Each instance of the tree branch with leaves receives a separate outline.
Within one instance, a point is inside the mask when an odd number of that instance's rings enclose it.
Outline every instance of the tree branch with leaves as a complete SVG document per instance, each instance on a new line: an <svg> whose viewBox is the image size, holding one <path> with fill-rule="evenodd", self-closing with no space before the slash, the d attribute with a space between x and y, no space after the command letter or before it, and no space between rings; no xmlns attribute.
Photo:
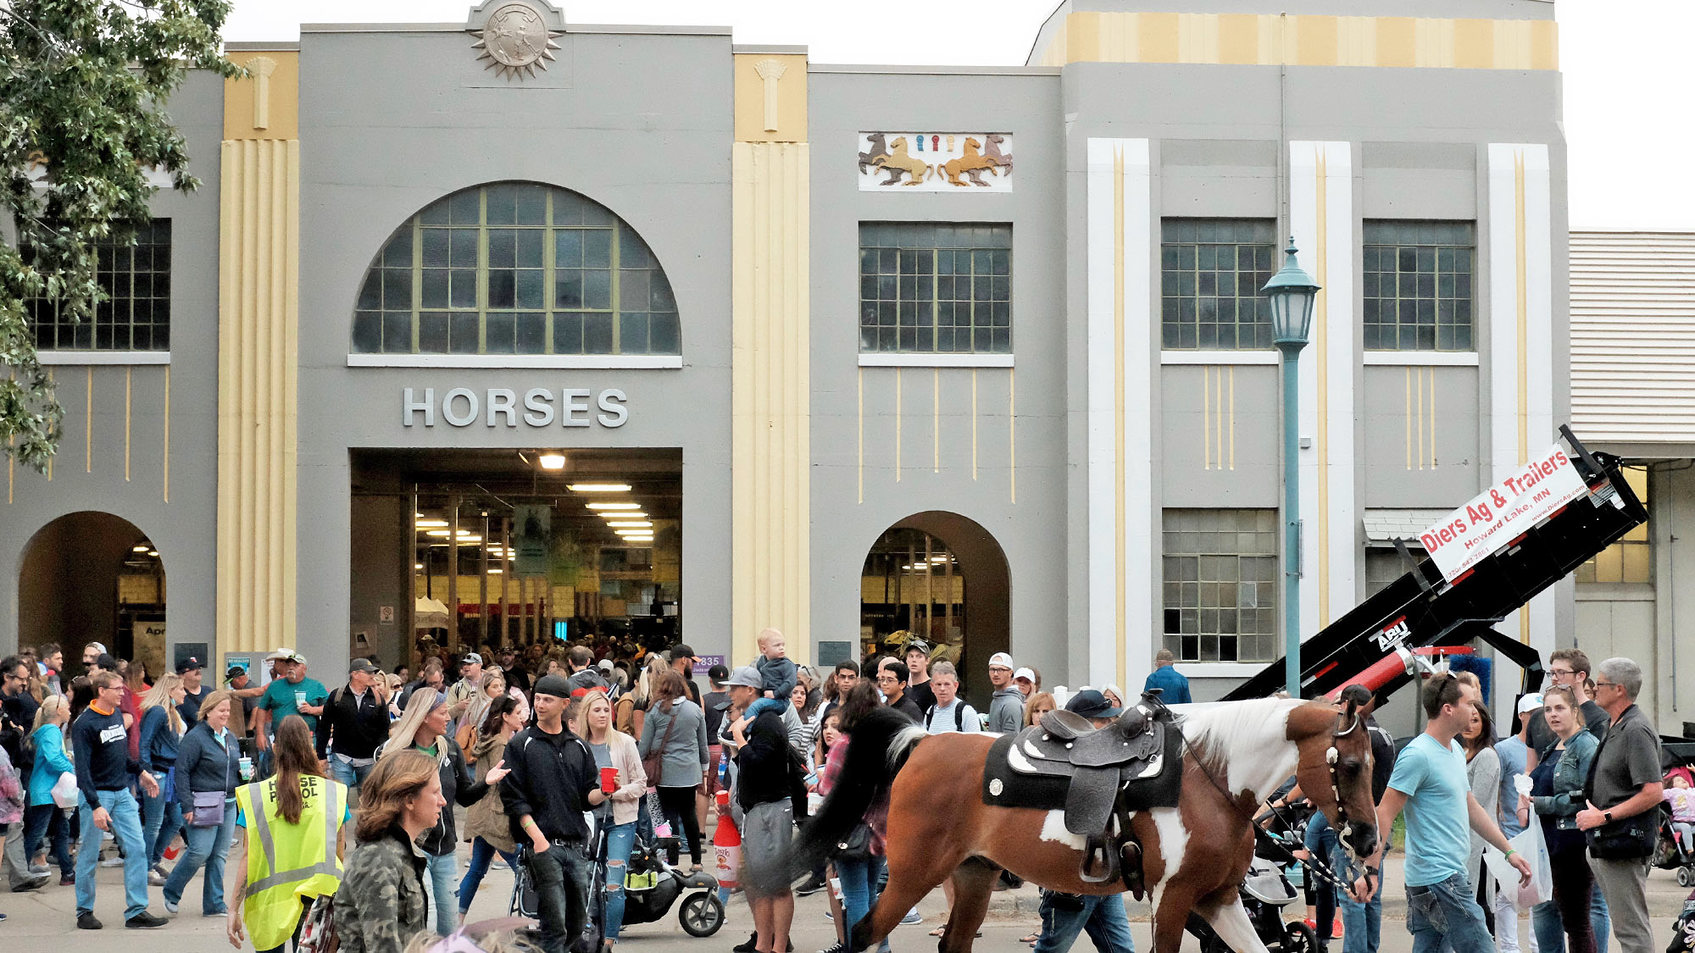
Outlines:
<svg viewBox="0 0 1695 953"><path fill-rule="evenodd" d="M169 174L173 189L191 193L200 183L191 175L184 140L169 116L166 103L192 69L206 69L228 79L243 73L223 55L220 32L232 6L229 0L16 0L0 5L0 228L6 229L0 247L0 431L5 453L40 471L56 451L63 413L37 354L31 307L54 307L62 321L90 321L107 296L96 278L97 249L102 244L134 244L136 229L150 222L151 171Z"/></svg>

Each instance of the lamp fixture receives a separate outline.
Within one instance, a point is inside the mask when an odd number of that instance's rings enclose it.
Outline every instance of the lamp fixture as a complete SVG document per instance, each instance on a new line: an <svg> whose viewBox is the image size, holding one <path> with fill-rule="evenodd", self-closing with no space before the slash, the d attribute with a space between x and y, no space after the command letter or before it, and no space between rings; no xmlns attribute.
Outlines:
<svg viewBox="0 0 1695 953"><path fill-rule="evenodd" d="M451 535L451 531L447 529L430 529L425 532L425 535L432 537L447 537Z"/></svg>
<svg viewBox="0 0 1695 953"><path fill-rule="evenodd" d="M642 504L631 502L592 502L585 505L590 509L597 510L632 510L639 509Z"/></svg>
<svg viewBox="0 0 1695 953"><path fill-rule="evenodd" d="M138 553L144 553L148 551L150 547L146 544L140 544L132 547L132 551Z"/></svg>
<svg viewBox="0 0 1695 953"><path fill-rule="evenodd" d="M606 524L609 528L618 529L651 529L653 525L652 521L646 520L609 520Z"/></svg>
<svg viewBox="0 0 1695 953"><path fill-rule="evenodd" d="M578 493L596 493L629 492L632 488L630 484L612 483L581 483L568 485L567 490Z"/></svg>
<svg viewBox="0 0 1695 953"><path fill-rule="evenodd" d="M149 549L147 552L147 556L155 558L159 556L158 550Z"/></svg>
<svg viewBox="0 0 1695 953"><path fill-rule="evenodd" d="M538 461L541 469L551 471L559 471L564 469L566 461L564 454L556 451L550 451L539 454Z"/></svg>
<svg viewBox="0 0 1695 953"><path fill-rule="evenodd" d="M444 528L450 525L448 521L444 519L434 518L419 518L415 520L415 526L420 529L435 528Z"/></svg>
<svg viewBox="0 0 1695 953"><path fill-rule="evenodd" d="M492 567L487 570L488 574L501 574L505 571L499 567Z"/></svg>
<svg viewBox="0 0 1695 953"><path fill-rule="evenodd" d="M614 521L618 521L634 519L647 519L648 515L645 511L639 510L631 511L606 511L599 514L610 523Z"/></svg>
<svg viewBox="0 0 1695 953"><path fill-rule="evenodd" d="M424 567L424 563L414 563L414 570L422 570Z"/></svg>

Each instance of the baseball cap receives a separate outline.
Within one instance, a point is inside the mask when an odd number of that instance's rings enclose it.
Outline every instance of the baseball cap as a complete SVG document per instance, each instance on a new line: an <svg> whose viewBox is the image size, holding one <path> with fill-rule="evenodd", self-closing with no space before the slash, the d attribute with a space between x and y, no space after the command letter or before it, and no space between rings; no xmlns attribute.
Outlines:
<svg viewBox="0 0 1695 953"><path fill-rule="evenodd" d="M1033 685L1036 680L1033 670L1027 667L1020 667L1014 673L1014 680L1025 680L1030 681Z"/></svg>
<svg viewBox="0 0 1695 953"><path fill-rule="evenodd" d="M909 639L906 643L903 655L916 651L922 652L928 654L931 650L930 644L922 639Z"/></svg>
<svg viewBox="0 0 1695 953"><path fill-rule="evenodd" d="M604 672L609 672L613 671L615 667L614 662L610 659L601 659L596 667Z"/></svg>
<svg viewBox="0 0 1695 953"><path fill-rule="evenodd" d="M1074 694L1065 705L1066 710L1088 718L1114 718L1122 713L1122 709L1112 705L1102 692L1092 689L1084 689Z"/></svg>
<svg viewBox="0 0 1695 953"><path fill-rule="evenodd" d="M533 694L538 695L549 695L564 698L571 698L572 686L566 678L556 674L541 677L534 685Z"/></svg>
<svg viewBox="0 0 1695 953"><path fill-rule="evenodd" d="M117 662L111 654L101 653L94 663L96 667L108 671L117 672Z"/></svg>
<svg viewBox="0 0 1695 953"><path fill-rule="evenodd" d="M708 669L707 676L710 681L717 684L722 684L729 674L728 667L721 663L716 663Z"/></svg>
<svg viewBox="0 0 1695 953"><path fill-rule="evenodd" d="M290 659L294 654L293 649L285 647L280 647L264 656L264 661L283 660Z"/></svg>
<svg viewBox="0 0 1695 953"><path fill-rule="evenodd" d="M1001 667L1009 669L1013 669L1013 660L1009 653L1003 652L997 652L992 655L988 662L988 668L994 668Z"/></svg>
<svg viewBox="0 0 1695 953"><path fill-rule="evenodd" d="M757 689L762 687L762 679L757 669L752 666L742 666L735 670L724 683L727 686L743 686Z"/></svg>
<svg viewBox="0 0 1695 953"><path fill-rule="evenodd" d="M1544 707L1544 697L1542 693L1534 692L1522 695L1517 704L1517 713L1526 714Z"/></svg>
<svg viewBox="0 0 1695 953"><path fill-rule="evenodd" d="M226 671L225 681L229 681L246 674L246 667L238 665L230 665Z"/></svg>
<svg viewBox="0 0 1695 953"><path fill-rule="evenodd" d="M460 665L469 664L483 665L483 659L480 653L474 652L469 652L464 655L460 661Z"/></svg>
<svg viewBox="0 0 1695 953"><path fill-rule="evenodd" d="M363 658L354 658L349 665L349 673L362 672L369 674L377 672L378 668L369 659Z"/></svg>
<svg viewBox="0 0 1695 953"><path fill-rule="evenodd" d="M191 671L203 669L202 663L196 658L191 656L176 664L176 673L180 675Z"/></svg>
<svg viewBox="0 0 1695 953"><path fill-rule="evenodd" d="M685 643L678 643L670 647L668 654L669 660L674 661L683 658L693 658L697 657L695 652L692 647Z"/></svg>
<svg viewBox="0 0 1695 953"><path fill-rule="evenodd" d="M304 665L307 661L305 657L296 651L291 650L287 655L283 657L283 660Z"/></svg>

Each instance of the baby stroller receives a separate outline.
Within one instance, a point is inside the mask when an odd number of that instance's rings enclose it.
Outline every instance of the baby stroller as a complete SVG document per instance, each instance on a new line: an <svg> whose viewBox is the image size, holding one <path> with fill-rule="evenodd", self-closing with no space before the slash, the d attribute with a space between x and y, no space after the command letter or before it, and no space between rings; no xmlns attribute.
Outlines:
<svg viewBox="0 0 1695 953"><path fill-rule="evenodd" d="M718 882L706 872L686 872L665 862L666 850L675 848L676 838L659 838L641 824L627 864L623 926L655 922L663 918L686 889L690 891L678 912L679 925L692 937L709 937L723 926L725 910L716 893ZM531 919L540 919L536 895L523 863L514 868L515 880L511 909L514 914ZM604 929L604 889L593 889L589 898L589 922L579 948L599 950ZM592 833L595 887L604 888L606 832L589 816Z"/></svg>
<svg viewBox="0 0 1695 953"><path fill-rule="evenodd" d="M1257 936L1267 948L1278 953L1317 953L1319 946L1315 930L1302 921L1286 922L1282 911L1300 895L1297 887L1290 879L1289 873L1303 874L1302 865L1290 856L1290 851L1301 848L1300 832L1285 829L1280 833L1269 833L1256 827L1255 854L1240 890L1241 901ZM1186 929L1200 940L1203 953L1231 953L1230 948L1199 915L1190 914Z"/></svg>
<svg viewBox="0 0 1695 953"><path fill-rule="evenodd" d="M1678 837L1673 820L1673 809L1670 802L1662 802L1658 807L1658 837L1653 857L1654 865L1662 869L1675 869L1679 886L1695 888L1695 851ZM1665 780L1669 798L1674 779L1695 780L1688 766L1680 762L1695 753L1695 745L1670 743L1662 746L1664 757L1675 765L1666 772Z"/></svg>

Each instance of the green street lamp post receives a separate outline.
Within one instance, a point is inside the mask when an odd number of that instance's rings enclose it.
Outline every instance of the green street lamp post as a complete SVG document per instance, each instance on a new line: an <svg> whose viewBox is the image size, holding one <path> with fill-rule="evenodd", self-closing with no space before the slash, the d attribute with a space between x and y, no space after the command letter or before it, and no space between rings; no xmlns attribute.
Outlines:
<svg viewBox="0 0 1695 953"><path fill-rule="evenodd" d="M1269 300L1274 342L1281 354L1283 436L1284 542L1284 624L1286 688L1290 697L1300 698L1300 535L1298 453L1298 363L1300 351L1307 345L1318 286L1296 261L1297 250L1291 236L1284 265L1261 290Z"/></svg>

